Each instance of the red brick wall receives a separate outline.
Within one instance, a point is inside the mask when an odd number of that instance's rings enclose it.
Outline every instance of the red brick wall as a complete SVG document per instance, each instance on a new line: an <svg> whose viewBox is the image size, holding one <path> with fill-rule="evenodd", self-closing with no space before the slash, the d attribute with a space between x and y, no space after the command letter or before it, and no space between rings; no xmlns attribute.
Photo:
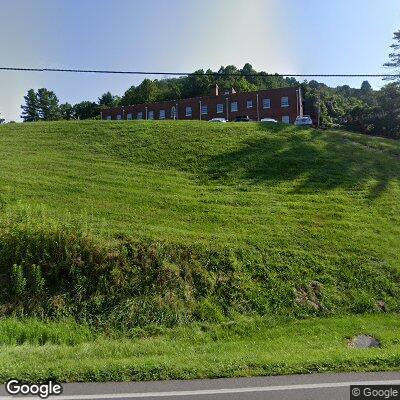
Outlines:
<svg viewBox="0 0 400 400"><path fill-rule="evenodd" d="M201 120L208 120L212 118L221 117L229 119L230 121L234 120L236 116L242 116L246 115L256 121L264 117L274 118L281 122L283 116L289 116L289 122L293 123L297 115L302 115L302 103L300 91L298 87L283 88L257 91L258 92L240 93L216 96L207 96L187 99L146 104L141 104L122 107L116 107L102 110L102 120L110 116L112 120L116 120L118 115L123 119L128 119L128 114L132 114L132 119L137 119L138 112L143 112L143 119L146 119L146 108L148 118L150 111L153 111L155 120L160 119L160 110L165 110L165 119L171 119L172 115L171 110L174 106L177 110L176 119L200 119L200 104L209 106L207 115L201 115ZM281 97L288 97L289 101L289 107L281 107ZM267 109L263 109L263 99L269 98L272 106ZM238 102L238 112L232 112L231 108L231 102ZM186 117L186 107L192 107L192 116ZM217 104L223 104L223 113L217 113ZM247 100L252 100L253 103L251 108L247 108ZM258 113L257 110L257 96L258 98ZM228 114L226 109L228 103Z"/></svg>

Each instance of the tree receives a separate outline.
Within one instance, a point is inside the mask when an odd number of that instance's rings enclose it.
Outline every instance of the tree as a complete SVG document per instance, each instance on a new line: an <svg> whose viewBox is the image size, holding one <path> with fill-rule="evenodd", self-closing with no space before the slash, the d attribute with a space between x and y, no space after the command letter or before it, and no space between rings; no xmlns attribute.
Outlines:
<svg viewBox="0 0 400 400"><path fill-rule="evenodd" d="M353 96L354 94L354 89L352 88L348 85L343 85L341 86L337 86L336 88L336 92L340 95L347 97Z"/></svg>
<svg viewBox="0 0 400 400"><path fill-rule="evenodd" d="M45 88L40 88L37 93L38 106L39 110L39 115L42 120L47 121L56 120L60 119L59 101L57 97L53 91L50 91Z"/></svg>
<svg viewBox="0 0 400 400"><path fill-rule="evenodd" d="M120 100L119 96L113 96L110 91L109 91L105 93L100 97L98 99L98 104L101 106L108 107L112 107L117 106Z"/></svg>
<svg viewBox="0 0 400 400"><path fill-rule="evenodd" d="M376 97L376 101L370 101L371 104L357 106L350 111L347 121L347 126L358 131L369 134L384 136L395 139L400 138L400 83L390 83L377 92L373 92L374 100Z"/></svg>
<svg viewBox="0 0 400 400"><path fill-rule="evenodd" d="M361 85L360 91L362 95L368 95L372 90L372 88L369 82L367 81L363 81Z"/></svg>
<svg viewBox="0 0 400 400"><path fill-rule="evenodd" d="M159 100L159 92L158 88L157 81L153 81L149 79L144 79L142 83L136 88L136 103L148 103L155 102Z"/></svg>
<svg viewBox="0 0 400 400"><path fill-rule="evenodd" d="M376 133L385 136L393 138L400 138L400 83L391 83L384 86L379 92L378 97L379 111L375 122L375 126L380 126Z"/></svg>
<svg viewBox="0 0 400 400"><path fill-rule="evenodd" d="M250 64L245 64L241 71L235 65L221 66L216 73L209 69L205 71L201 69L185 77L154 80L145 79L138 87L132 86L125 92L120 101L119 105L129 105L156 101L175 100L191 97L210 95L217 83L221 89L234 88L239 92L244 92L256 90L298 85L300 83L294 78L284 78L278 74L270 75L264 72L256 72ZM256 74L253 76L245 76L250 74Z"/></svg>
<svg viewBox="0 0 400 400"><path fill-rule="evenodd" d="M136 88L134 85L129 88L129 90L128 88L122 97L120 103L120 104L125 106L127 105L131 105L136 104Z"/></svg>
<svg viewBox="0 0 400 400"><path fill-rule="evenodd" d="M392 77L384 78L390 80L395 80L398 82L400 82L400 30L395 32L394 31L393 37L394 43L390 46L393 50L394 51L389 54L389 61L384 64L384 66L389 68L393 70L395 74L399 75L398 77Z"/></svg>
<svg viewBox="0 0 400 400"><path fill-rule="evenodd" d="M74 117L77 119L91 119L95 118L99 116L100 110L98 104L94 102L87 101L83 101L73 106Z"/></svg>
<svg viewBox="0 0 400 400"><path fill-rule="evenodd" d="M72 105L67 102L62 104L59 107L60 115L61 119L65 120L69 120L74 119L74 110Z"/></svg>
<svg viewBox="0 0 400 400"><path fill-rule="evenodd" d="M25 95L24 97L25 103L26 104L21 106L22 110L21 118L22 118L24 122L32 122L37 121L40 119L39 112L39 104L38 100L37 95L33 89L28 90L26 97Z"/></svg>
<svg viewBox="0 0 400 400"><path fill-rule="evenodd" d="M211 87L216 83L215 78L205 74L203 69L195 71L196 75L192 74L188 76L185 80L183 87L183 97L192 97L206 95L210 94Z"/></svg>
<svg viewBox="0 0 400 400"><path fill-rule="evenodd" d="M181 99L182 97L182 81L178 79L165 79L158 81L159 87L159 92L158 96L162 101Z"/></svg>
<svg viewBox="0 0 400 400"><path fill-rule="evenodd" d="M132 86L125 92L120 101L120 105L127 105L149 103L154 102L161 101L165 99L162 92L161 86L165 86L164 81L152 80L148 79L144 79L140 85L136 87Z"/></svg>
<svg viewBox="0 0 400 400"><path fill-rule="evenodd" d="M243 75L249 75L247 76L246 76L246 80L251 83L256 84L257 84L257 76L251 76L257 74L257 73L254 69L251 64L247 63L243 66L243 67L240 72Z"/></svg>

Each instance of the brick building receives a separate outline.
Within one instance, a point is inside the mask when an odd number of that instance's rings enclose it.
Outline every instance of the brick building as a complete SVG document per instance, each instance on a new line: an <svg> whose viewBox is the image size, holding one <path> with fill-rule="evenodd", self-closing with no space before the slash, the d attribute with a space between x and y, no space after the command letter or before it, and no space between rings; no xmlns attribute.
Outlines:
<svg viewBox="0 0 400 400"><path fill-rule="evenodd" d="M213 118L225 118L229 121L233 121L238 116L248 116L253 120L257 121L263 118L273 118L284 123L293 123L296 117L303 114L302 96L300 87L290 87L255 91L251 92L237 93L234 89L226 90L221 90L216 85L213 95L153 103L132 105L103 109L101 113L101 118L107 120L130 120L137 119L154 120L172 119L189 120L209 120Z"/></svg>

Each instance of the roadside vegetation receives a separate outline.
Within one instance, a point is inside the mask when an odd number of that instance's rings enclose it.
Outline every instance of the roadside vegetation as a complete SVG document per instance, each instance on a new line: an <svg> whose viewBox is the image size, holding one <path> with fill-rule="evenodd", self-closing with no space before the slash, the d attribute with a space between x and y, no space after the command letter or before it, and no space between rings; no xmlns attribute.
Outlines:
<svg viewBox="0 0 400 400"><path fill-rule="evenodd" d="M0 381L5 381L11 377L33 382L38 382L51 379L63 382L90 381L115 381L207 378L287 374L336 371L392 371L400 369L400 347L398 337L400 326L398 315L378 315L337 317L302 320L285 320L274 318L263 318L243 319L225 324L197 324L171 329L160 329L134 336L106 337L100 334L82 343L82 336L86 335L86 328L67 328L72 335L60 334L57 326L28 321L21 324L26 330L26 336L20 345L10 345L16 336L21 339L21 327L9 337L3 334L4 324L19 324L15 321L7 322L0 321L0 344L4 339L7 344L1 344ZM381 348L361 349L351 348L348 344L351 338L360 333L372 334L382 342ZM45 332L48 340L42 340Z"/></svg>
<svg viewBox="0 0 400 400"><path fill-rule="evenodd" d="M86 121L4 125L0 127L0 341L2 348L0 378L15 377L32 379L56 377L61 380L151 379L348 369L396 368L399 353L394 335L398 333L397 316L400 304L400 189L399 142L336 130L318 131L284 125L240 124L213 124L181 121L123 122ZM382 338L383 348L361 352L347 348L346 338L358 333L372 334ZM27 369L29 361L41 367ZM306 346L320 349L306 353ZM298 328L299 342L293 339Z"/></svg>

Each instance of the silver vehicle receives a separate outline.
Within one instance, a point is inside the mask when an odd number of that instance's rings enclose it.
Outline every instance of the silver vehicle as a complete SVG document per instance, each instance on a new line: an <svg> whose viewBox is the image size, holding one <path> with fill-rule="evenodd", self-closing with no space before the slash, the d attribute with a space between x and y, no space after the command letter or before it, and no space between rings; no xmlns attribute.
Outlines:
<svg viewBox="0 0 400 400"><path fill-rule="evenodd" d="M224 118L213 118L207 122L216 122L225 123L228 121Z"/></svg>
<svg viewBox="0 0 400 400"><path fill-rule="evenodd" d="M296 120L295 120L294 124L298 126L313 126L313 123L311 117L307 115L303 115L305 116L297 116Z"/></svg>
<svg viewBox="0 0 400 400"><path fill-rule="evenodd" d="M276 123L279 122L275 119L271 118L263 118L259 121L265 123Z"/></svg>

